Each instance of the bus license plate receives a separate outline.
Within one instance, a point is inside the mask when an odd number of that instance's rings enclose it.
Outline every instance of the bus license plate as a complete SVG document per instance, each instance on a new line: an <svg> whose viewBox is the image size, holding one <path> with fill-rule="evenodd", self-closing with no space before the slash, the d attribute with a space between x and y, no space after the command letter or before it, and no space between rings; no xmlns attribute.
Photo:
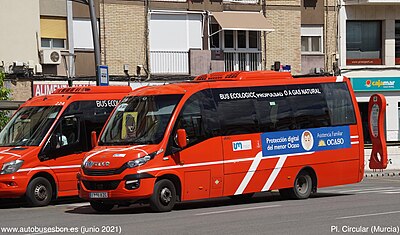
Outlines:
<svg viewBox="0 0 400 235"><path fill-rule="evenodd" d="M108 193L106 192L93 192L91 193L90 193L89 197L92 198L108 198Z"/></svg>

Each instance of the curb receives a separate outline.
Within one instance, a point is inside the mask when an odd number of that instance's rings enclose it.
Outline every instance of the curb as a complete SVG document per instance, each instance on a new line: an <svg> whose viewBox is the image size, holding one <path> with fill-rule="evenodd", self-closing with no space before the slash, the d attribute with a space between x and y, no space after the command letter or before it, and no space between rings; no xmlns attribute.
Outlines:
<svg viewBox="0 0 400 235"><path fill-rule="evenodd" d="M400 176L400 172L396 172L384 173L370 172L372 173L365 173L364 176L365 178L370 177L368 178L379 177L383 177L387 176L394 177Z"/></svg>

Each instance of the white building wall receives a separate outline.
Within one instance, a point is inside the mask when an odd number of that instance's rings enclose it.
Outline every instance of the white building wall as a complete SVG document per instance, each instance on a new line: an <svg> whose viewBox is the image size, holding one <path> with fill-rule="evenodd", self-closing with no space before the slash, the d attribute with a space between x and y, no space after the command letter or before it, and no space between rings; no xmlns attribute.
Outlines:
<svg viewBox="0 0 400 235"><path fill-rule="evenodd" d="M15 61L23 62L27 63L31 59L35 65L39 63L38 50L38 37L40 40L40 25L39 0L1 0L0 4L0 65L3 60L6 69Z"/></svg>

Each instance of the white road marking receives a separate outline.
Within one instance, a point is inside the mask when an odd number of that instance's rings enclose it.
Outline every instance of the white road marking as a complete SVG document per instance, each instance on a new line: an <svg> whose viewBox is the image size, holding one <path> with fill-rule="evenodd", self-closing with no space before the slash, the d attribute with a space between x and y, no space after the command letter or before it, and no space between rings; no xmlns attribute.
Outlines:
<svg viewBox="0 0 400 235"><path fill-rule="evenodd" d="M342 193L357 192L368 191L379 190L392 189L395 187L382 187L378 188L370 188L356 189L350 190L338 191L338 193Z"/></svg>
<svg viewBox="0 0 400 235"><path fill-rule="evenodd" d="M400 190L400 189L395 189L395 188L393 189L380 190L368 191L364 191L356 193L358 194L373 193L381 193L385 192L392 191Z"/></svg>
<svg viewBox="0 0 400 235"><path fill-rule="evenodd" d="M66 204L55 205L57 206L55 207L77 207L88 206L91 204L88 202L84 202L80 203Z"/></svg>
<svg viewBox="0 0 400 235"><path fill-rule="evenodd" d="M279 207L282 205L267 205L269 206L252 207L248 208L244 208L228 210L218 211L208 212L196 214L198 216L207 215L218 214L225 213L236 212L252 210L260 209L271 208Z"/></svg>
<svg viewBox="0 0 400 235"><path fill-rule="evenodd" d="M400 213L400 211L392 211L388 212L374 213L369 214L365 214L349 216L335 218L338 220L342 219L357 218L366 217L382 215L395 214Z"/></svg>

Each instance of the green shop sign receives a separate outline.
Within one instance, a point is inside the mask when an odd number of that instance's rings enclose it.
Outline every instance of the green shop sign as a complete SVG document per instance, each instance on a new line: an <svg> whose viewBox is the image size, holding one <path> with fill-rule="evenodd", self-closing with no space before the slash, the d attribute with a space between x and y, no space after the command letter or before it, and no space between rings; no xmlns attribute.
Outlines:
<svg viewBox="0 0 400 235"><path fill-rule="evenodd" d="M350 78L354 91L400 91L400 77L369 77L367 78Z"/></svg>

